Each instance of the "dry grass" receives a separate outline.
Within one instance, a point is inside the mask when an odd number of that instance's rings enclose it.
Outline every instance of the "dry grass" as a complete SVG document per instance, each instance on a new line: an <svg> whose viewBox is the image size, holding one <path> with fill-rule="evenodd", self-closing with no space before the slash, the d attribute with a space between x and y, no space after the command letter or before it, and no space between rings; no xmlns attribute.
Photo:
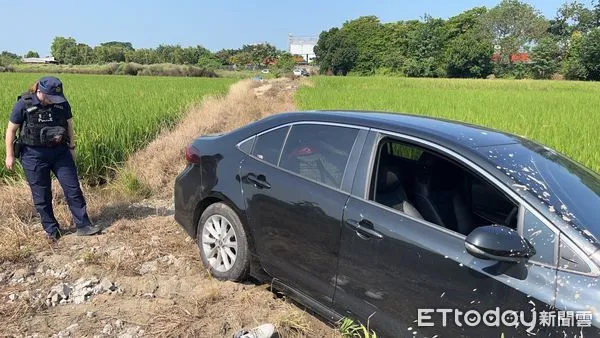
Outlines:
<svg viewBox="0 0 600 338"><path fill-rule="evenodd" d="M185 165L184 156L184 148L195 138L201 135L232 130L259 119L277 112L291 111L295 109L291 98L293 93L291 80L286 79L277 79L264 86L271 86L270 95L259 95L262 83L249 80L243 80L232 86L228 94L224 99L214 98L207 98L202 104L191 109L178 126L171 131L163 133L143 150L135 154L127 163L126 170L134 172L143 186L150 188L153 193L165 197L172 192L172 188L175 178ZM279 93L279 95L272 94L271 92Z"/></svg>
<svg viewBox="0 0 600 338"><path fill-rule="evenodd" d="M307 337L315 336L311 329L311 326L306 313L298 311L296 308L288 304L288 310L283 313L276 321L276 326L281 337Z"/></svg>

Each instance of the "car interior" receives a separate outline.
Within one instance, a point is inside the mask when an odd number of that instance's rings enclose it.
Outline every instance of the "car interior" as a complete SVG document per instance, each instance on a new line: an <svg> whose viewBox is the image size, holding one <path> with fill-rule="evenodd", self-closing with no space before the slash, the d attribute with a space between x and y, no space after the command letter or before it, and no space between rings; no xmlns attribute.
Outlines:
<svg viewBox="0 0 600 338"><path fill-rule="evenodd" d="M349 153L352 147L354 138L356 137L356 131L348 128L341 128L343 131L332 132L332 129L340 127L317 128L310 126L295 126L290 133L283 150L280 165L282 168L287 169L299 174L304 177L338 188L340 187L347 162Z"/></svg>
<svg viewBox="0 0 600 338"><path fill-rule="evenodd" d="M372 186L370 199L376 202L405 213L413 217L433 223L467 236L476 227L495 224L503 225L515 229L517 228L517 216L518 206L496 188L476 174L453 161L429 150L391 139L384 139L379 144Z"/></svg>

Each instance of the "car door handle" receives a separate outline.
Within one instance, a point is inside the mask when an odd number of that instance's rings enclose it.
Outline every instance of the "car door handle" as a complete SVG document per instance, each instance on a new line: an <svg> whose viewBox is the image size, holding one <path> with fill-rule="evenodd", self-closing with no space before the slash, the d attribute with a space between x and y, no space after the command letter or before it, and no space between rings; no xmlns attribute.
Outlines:
<svg viewBox="0 0 600 338"><path fill-rule="evenodd" d="M264 175L260 175L256 176L257 175L251 173L247 175L247 180L252 183L255 187L260 188L270 189L271 185L267 182L266 183L266 178Z"/></svg>
<svg viewBox="0 0 600 338"><path fill-rule="evenodd" d="M359 222L352 220L348 220L347 223L354 229L356 233L359 238L367 240L372 238L377 239L383 239L383 235L377 231L374 230L374 224L368 220L364 219Z"/></svg>

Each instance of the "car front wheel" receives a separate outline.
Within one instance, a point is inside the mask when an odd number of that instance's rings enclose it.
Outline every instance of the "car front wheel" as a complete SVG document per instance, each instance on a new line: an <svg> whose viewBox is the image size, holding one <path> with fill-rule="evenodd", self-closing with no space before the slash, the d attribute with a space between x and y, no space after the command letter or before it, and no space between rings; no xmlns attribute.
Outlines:
<svg viewBox="0 0 600 338"><path fill-rule="evenodd" d="M223 280L241 281L247 277L249 265L249 257L247 236L244 228L236 212L227 205L223 203L216 203L211 205L204 211L199 220L197 232L197 243L200 249L200 255L203 263L210 271L213 276L218 279Z"/></svg>

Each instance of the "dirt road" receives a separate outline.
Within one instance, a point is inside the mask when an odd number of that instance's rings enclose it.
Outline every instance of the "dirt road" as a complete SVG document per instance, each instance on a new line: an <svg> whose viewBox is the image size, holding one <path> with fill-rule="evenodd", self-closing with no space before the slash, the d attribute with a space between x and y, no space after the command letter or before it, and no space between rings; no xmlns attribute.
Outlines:
<svg viewBox="0 0 600 338"><path fill-rule="evenodd" d="M172 219L172 189L175 176L184 166L183 146L200 134L232 129L275 112L294 110L293 93L299 82L285 79L268 82L243 81L233 86L226 97L207 99L189 112L177 127L163 133L145 149L134 155L121 171L116 183L100 188L85 188L92 220L105 227L102 235L84 238L68 233L55 249L45 243L40 226L34 215L27 186L19 184L0 186L0 302L1 336L108 337L169 336L230 337L236 330L269 322L275 324L281 337L337 337L337 332L284 298L276 298L264 284L220 282L211 278L200 262L196 245ZM70 219L60 189L54 186L55 210L61 224L69 224Z"/></svg>

